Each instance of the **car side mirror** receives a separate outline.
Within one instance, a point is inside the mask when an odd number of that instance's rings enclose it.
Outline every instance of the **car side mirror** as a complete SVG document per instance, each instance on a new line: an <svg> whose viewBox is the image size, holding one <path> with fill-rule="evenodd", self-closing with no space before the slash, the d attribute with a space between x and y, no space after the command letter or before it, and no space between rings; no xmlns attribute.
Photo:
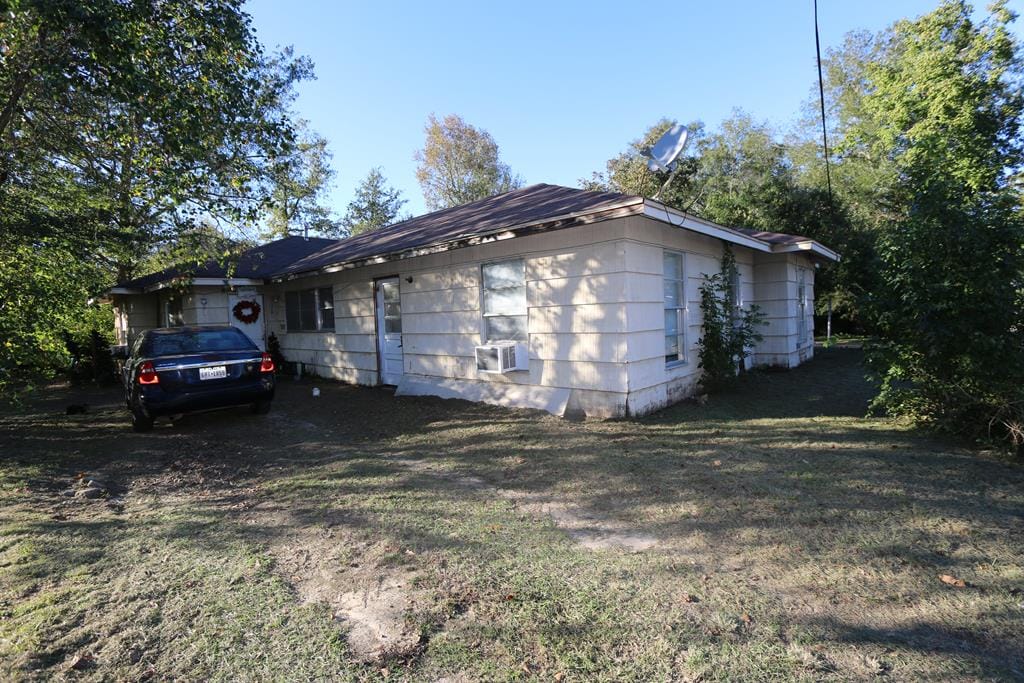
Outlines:
<svg viewBox="0 0 1024 683"><path fill-rule="evenodd" d="M119 345L110 347L110 352L113 359L118 360L127 360L128 356L128 349L127 345Z"/></svg>

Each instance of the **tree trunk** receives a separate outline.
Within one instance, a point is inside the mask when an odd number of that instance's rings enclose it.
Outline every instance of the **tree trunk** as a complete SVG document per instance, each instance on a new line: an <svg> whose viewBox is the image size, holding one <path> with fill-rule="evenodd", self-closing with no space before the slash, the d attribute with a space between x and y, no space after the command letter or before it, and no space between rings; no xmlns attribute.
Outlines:
<svg viewBox="0 0 1024 683"><path fill-rule="evenodd" d="M45 26L40 28L37 37L37 49L25 57L22 66L13 79L11 91L0 113L0 140L6 139L8 130L12 123L16 114L21 100L32 78L32 72L38 54L43 51L47 37L47 31Z"/></svg>

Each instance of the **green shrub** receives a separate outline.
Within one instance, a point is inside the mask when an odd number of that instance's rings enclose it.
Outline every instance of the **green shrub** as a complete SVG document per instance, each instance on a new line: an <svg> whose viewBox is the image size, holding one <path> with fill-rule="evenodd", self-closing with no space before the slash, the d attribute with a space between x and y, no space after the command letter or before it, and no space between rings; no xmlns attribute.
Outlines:
<svg viewBox="0 0 1024 683"><path fill-rule="evenodd" d="M81 315L69 324L69 328L65 333L65 343L70 359L68 369L68 377L74 382L88 382L111 383L116 379L116 368L110 349L115 340L113 330L114 324L112 308L109 304L89 306L83 310Z"/></svg>
<svg viewBox="0 0 1024 683"><path fill-rule="evenodd" d="M272 331L268 336L267 341L267 352L270 354L277 372L282 373L285 371L287 362L282 350L279 339Z"/></svg>
<svg viewBox="0 0 1024 683"><path fill-rule="evenodd" d="M701 301L700 306L703 318L702 335L699 341L699 366L703 371L700 383L702 390L711 391L726 387L734 382L738 373L744 369L744 362L754 345L763 339L757 328L767 324L758 306L753 304L745 309L734 304L737 299L734 290L737 271L734 254L727 244L723 252L721 271L712 275L704 274L704 281L700 288Z"/></svg>

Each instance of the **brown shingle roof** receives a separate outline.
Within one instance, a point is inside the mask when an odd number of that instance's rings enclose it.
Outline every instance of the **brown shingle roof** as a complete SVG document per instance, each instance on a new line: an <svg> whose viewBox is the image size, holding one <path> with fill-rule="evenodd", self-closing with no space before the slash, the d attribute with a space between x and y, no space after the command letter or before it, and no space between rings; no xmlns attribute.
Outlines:
<svg viewBox="0 0 1024 683"><path fill-rule="evenodd" d="M810 238L797 235L756 230L747 228L733 228L733 229L746 235L770 244L783 246L812 241Z"/></svg>
<svg viewBox="0 0 1024 683"><path fill-rule="evenodd" d="M120 283L116 286L129 289L142 289L181 277L202 278L227 278L230 267L234 266L229 277L238 278L265 279L294 262L319 251L339 240L322 238L304 238L300 236L290 236L243 251L234 259L223 264L213 259L194 267L181 266L168 268L161 271Z"/></svg>
<svg viewBox="0 0 1024 683"><path fill-rule="evenodd" d="M619 193L590 191L545 184L537 184L460 206L433 212L389 226L341 240L290 237L253 248L240 255L233 277L266 279L282 277L342 264L358 262L373 258L390 256L438 245L450 244L512 228L643 203L642 197ZM811 240L801 236L739 228L735 231L770 245L786 246ZM119 285L130 288L143 288L186 274L180 269L172 268ZM214 260L191 271L192 278L226 278L226 269Z"/></svg>
<svg viewBox="0 0 1024 683"><path fill-rule="evenodd" d="M611 192L595 192L544 184L537 184L467 204L434 212L389 226L341 240L278 271L275 277L427 247L461 240L498 231L502 229L577 214L590 213L610 208L632 200L639 203L642 198Z"/></svg>

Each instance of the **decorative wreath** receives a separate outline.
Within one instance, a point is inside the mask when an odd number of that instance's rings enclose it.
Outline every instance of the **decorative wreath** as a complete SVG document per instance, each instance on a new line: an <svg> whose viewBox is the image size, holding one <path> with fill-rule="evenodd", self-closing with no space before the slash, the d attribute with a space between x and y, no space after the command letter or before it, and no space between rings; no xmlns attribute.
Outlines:
<svg viewBox="0 0 1024 683"><path fill-rule="evenodd" d="M261 311L261 307L257 302L249 300L239 300L233 308L233 314L236 319L245 324L251 324L257 321Z"/></svg>

